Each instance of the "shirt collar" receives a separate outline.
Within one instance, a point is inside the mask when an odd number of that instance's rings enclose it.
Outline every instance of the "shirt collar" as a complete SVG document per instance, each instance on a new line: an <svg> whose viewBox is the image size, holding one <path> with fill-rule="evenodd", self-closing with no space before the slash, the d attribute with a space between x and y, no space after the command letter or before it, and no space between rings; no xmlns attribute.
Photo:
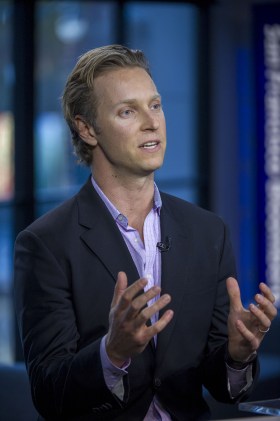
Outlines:
<svg viewBox="0 0 280 421"><path fill-rule="evenodd" d="M115 221L121 225L126 229L128 225L128 221L125 215L121 214L111 201L108 198L101 189L96 182L92 176L91 178L92 184L96 191L107 207ZM159 190L155 182L154 184L154 195L153 210L157 212L159 216L162 205L162 202Z"/></svg>
<svg viewBox="0 0 280 421"><path fill-rule="evenodd" d="M157 211L159 215L162 206L162 202L159 190L155 182L154 185L154 200L153 209Z"/></svg>

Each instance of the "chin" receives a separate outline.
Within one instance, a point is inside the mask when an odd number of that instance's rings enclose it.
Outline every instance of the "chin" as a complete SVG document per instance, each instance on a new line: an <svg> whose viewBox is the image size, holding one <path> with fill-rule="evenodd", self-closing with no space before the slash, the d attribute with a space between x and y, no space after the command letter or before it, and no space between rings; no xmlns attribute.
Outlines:
<svg viewBox="0 0 280 421"><path fill-rule="evenodd" d="M155 171L162 167L163 163L163 160L158 161L160 162L153 163L155 164L151 167L153 167L153 171Z"/></svg>
<svg viewBox="0 0 280 421"><path fill-rule="evenodd" d="M163 163L156 165L155 165L148 168L146 168L144 169L145 175L149 175L154 173L154 172L160 168L161 168L162 164Z"/></svg>

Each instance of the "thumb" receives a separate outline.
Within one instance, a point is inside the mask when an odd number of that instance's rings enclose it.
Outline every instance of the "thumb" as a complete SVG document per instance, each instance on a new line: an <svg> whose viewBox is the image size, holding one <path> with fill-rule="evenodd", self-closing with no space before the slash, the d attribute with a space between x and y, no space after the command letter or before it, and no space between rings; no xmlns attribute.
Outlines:
<svg viewBox="0 0 280 421"><path fill-rule="evenodd" d="M111 305L111 308L118 304L122 295L126 289L127 287L127 277L125 272L119 272L117 278L116 284L115 286L114 293Z"/></svg>
<svg viewBox="0 0 280 421"><path fill-rule="evenodd" d="M228 293L230 301L230 309L234 311L239 311L243 308L241 300L240 289L238 283L236 279L232 277L228 277L230 278L227 278L226 283Z"/></svg>

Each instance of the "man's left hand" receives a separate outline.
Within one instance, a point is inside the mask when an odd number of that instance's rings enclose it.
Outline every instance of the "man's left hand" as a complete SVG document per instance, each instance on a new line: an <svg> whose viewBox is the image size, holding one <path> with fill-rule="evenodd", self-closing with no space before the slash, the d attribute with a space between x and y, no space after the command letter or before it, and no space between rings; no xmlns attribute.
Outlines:
<svg viewBox="0 0 280 421"><path fill-rule="evenodd" d="M230 310L228 320L228 352L233 360L242 362L246 362L250 357L259 347L265 335L270 328L272 320L276 317L277 313L276 307L274 305L275 299L269 287L264 283L260 283L259 287L261 293L256 294L255 297L256 304L250 304L248 310L244 308L241 301L240 291L237 280L231 277L227 279L227 288L230 300Z"/></svg>

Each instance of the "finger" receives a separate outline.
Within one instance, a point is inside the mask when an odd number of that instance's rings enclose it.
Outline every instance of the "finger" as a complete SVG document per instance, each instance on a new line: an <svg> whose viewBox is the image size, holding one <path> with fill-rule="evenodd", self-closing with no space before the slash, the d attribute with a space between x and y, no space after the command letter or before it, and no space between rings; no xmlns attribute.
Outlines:
<svg viewBox="0 0 280 421"><path fill-rule="evenodd" d="M144 288L147 284L148 281L144 278L140 278L131 285L128 287L126 289L122 294L119 301L119 307L120 309L124 309L131 305L132 301Z"/></svg>
<svg viewBox="0 0 280 421"><path fill-rule="evenodd" d="M237 329L245 340L250 344L252 352L253 351L254 351L258 348L260 341L253 332L249 330L241 320L237 320L236 323L236 327Z"/></svg>
<svg viewBox="0 0 280 421"><path fill-rule="evenodd" d="M164 294L153 304L151 306L145 307L137 317L137 318L135 322L135 326L138 327L143 324L147 322L153 315L157 313L162 309L168 304L169 304L171 300L171 296L168 294Z"/></svg>
<svg viewBox="0 0 280 421"><path fill-rule="evenodd" d="M232 277L228 277L226 281L226 284L229 297L231 310L238 312L242 310L243 308L241 300L240 291L238 283L236 279Z"/></svg>
<svg viewBox="0 0 280 421"><path fill-rule="evenodd" d="M275 318L277 314L277 310L271 301L260 294L256 294L255 297L256 302L258 303L258 307L260 311L266 315L268 317L270 321L274 319Z"/></svg>
<svg viewBox="0 0 280 421"><path fill-rule="evenodd" d="M166 311L157 322L147 328L147 334L149 335L150 339L161 332L170 322L172 319L174 315L174 311L170 309Z"/></svg>
<svg viewBox="0 0 280 421"><path fill-rule="evenodd" d="M275 302L275 298L270 288L264 283L260 283L260 285L259 286L262 293L271 303L273 303Z"/></svg>
<svg viewBox="0 0 280 421"><path fill-rule="evenodd" d="M154 286L147 291L133 299L131 302L130 307L127 313L127 317L133 317L137 316L140 311L145 307L150 300L154 298L160 294L161 288L157 286Z"/></svg>
<svg viewBox="0 0 280 421"><path fill-rule="evenodd" d="M115 286L113 298L111 304L111 308L112 308L117 305L120 299L127 287L127 277L125 272L119 272L117 278L117 280Z"/></svg>
<svg viewBox="0 0 280 421"><path fill-rule="evenodd" d="M262 330L264 331L270 328L271 322L270 318L265 314L261 308L253 304L250 304L249 309L249 310L254 316L256 320L256 323L253 324L257 326L259 332L263 333Z"/></svg>
<svg viewBox="0 0 280 421"><path fill-rule="evenodd" d="M152 338L163 330L168 324L172 319L174 314L173 310L170 310L170 309L166 311L156 323L150 326L143 326L143 328L138 330L137 341L139 347L143 350L144 348Z"/></svg>

